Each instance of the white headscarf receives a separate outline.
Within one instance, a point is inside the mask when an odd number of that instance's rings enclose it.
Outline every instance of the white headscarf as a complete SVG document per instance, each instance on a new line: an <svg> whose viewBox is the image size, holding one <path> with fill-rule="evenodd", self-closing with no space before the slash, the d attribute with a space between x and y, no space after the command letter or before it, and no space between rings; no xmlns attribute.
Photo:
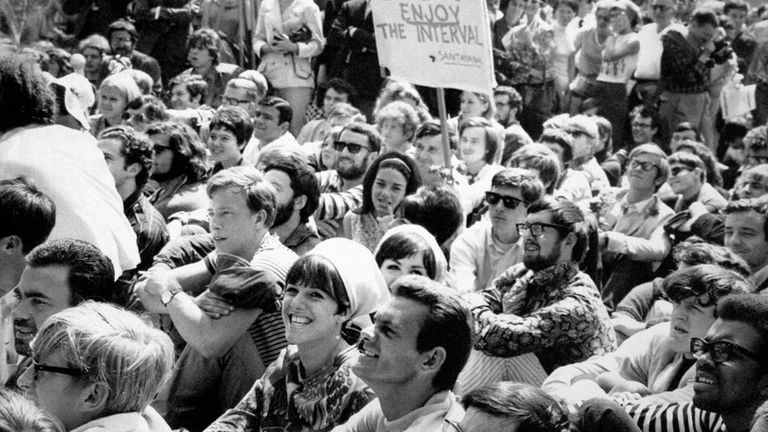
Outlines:
<svg viewBox="0 0 768 432"><path fill-rule="evenodd" d="M384 242L393 235L401 233L410 234L414 234L424 239L432 250L435 261L435 276L434 280L441 283L445 282L447 267L447 261L439 245L433 235L427 231L424 227L414 224L398 225L390 229L383 235L376 248L374 256L378 254Z"/></svg>

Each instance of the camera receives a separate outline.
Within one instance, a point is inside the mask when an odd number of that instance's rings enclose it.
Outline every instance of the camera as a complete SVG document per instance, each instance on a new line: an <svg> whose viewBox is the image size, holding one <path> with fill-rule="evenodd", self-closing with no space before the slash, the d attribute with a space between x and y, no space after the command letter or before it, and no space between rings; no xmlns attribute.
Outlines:
<svg viewBox="0 0 768 432"><path fill-rule="evenodd" d="M710 55L710 59L716 64L722 64L728 61L732 56L734 52L729 41L725 40L721 40L714 43L715 47L714 52Z"/></svg>

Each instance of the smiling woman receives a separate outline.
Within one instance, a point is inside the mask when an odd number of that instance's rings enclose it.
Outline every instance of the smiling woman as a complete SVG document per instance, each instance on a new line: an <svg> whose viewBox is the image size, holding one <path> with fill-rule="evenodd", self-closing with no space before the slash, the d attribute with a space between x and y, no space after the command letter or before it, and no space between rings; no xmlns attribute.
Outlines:
<svg viewBox="0 0 768 432"><path fill-rule="evenodd" d="M349 345L342 336L343 329L352 321L366 326L371 323L367 315L378 309L389 297L386 285L370 252L360 245L347 239L335 238L321 243L295 263L287 275L282 314L289 345L238 405L226 413L205 430L206 432L242 430L264 430L273 427L289 430L301 429L328 430L344 422L373 398L373 391L351 371L350 367L358 355L357 350Z"/></svg>

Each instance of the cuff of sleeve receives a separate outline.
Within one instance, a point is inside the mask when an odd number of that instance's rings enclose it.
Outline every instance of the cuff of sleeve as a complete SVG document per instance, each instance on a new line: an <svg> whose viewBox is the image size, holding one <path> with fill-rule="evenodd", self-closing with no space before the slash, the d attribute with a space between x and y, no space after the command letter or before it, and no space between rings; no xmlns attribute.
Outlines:
<svg viewBox="0 0 768 432"><path fill-rule="evenodd" d="M266 44L266 42L261 40L255 40L253 43L253 48L254 52L258 57L262 58L261 52L261 48Z"/></svg>

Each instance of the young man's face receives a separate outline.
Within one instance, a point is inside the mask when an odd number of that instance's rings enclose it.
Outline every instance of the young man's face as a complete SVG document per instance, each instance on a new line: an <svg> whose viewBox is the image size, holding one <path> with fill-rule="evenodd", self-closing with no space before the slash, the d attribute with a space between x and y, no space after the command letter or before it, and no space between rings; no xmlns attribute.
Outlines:
<svg viewBox="0 0 768 432"><path fill-rule="evenodd" d="M198 108L200 104L199 100L195 102L192 101L191 94L189 93L185 84L178 84L173 87L171 93L171 104L173 108L178 110L182 110L190 108Z"/></svg>
<svg viewBox="0 0 768 432"><path fill-rule="evenodd" d="M109 170L115 181L116 187L120 188L127 180L135 176L130 173L126 164L125 158L122 152L123 148L123 144L121 140L116 138L106 138L98 141L97 146L103 154Z"/></svg>
<svg viewBox="0 0 768 432"><path fill-rule="evenodd" d="M349 103L349 95L346 93L341 93L332 88L328 88L326 92L323 102L323 109L326 116L328 116L332 108L338 103Z"/></svg>
<svg viewBox="0 0 768 432"><path fill-rule="evenodd" d="M32 353L30 343L45 320L54 314L72 306L71 301L71 292L68 280L69 269L63 266L55 265L42 267L33 267L27 266L23 272L15 292L19 300L13 311L15 348L18 353L29 357Z"/></svg>
<svg viewBox="0 0 768 432"><path fill-rule="evenodd" d="M652 126L652 119L647 117L643 117L639 115L635 115L631 122L631 130L634 143L639 145L653 142L653 138L658 129Z"/></svg>
<svg viewBox="0 0 768 432"><path fill-rule="evenodd" d="M503 94L499 94L494 96L494 101L496 108L496 112L495 117L497 121L503 125L507 124L508 120L510 119L510 115L513 115L510 104L510 99L509 95Z"/></svg>
<svg viewBox="0 0 768 432"><path fill-rule="evenodd" d="M631 189L640 190L655 190L655 186L661 183L661 180L657 178L659 174L659 170L660 158L656 155L640 153L636 155L628 161L627 168L627 172L628 182Z"/></svg>
<svg viewBox="0 0 768 432"><path fill-rule="evenodd" d="M111 33L110 38L110 46L112 50L113 54L116 54L124 56L130 56L133 50L134 42L131 35L128 31L119 30Z"/></svg>
<svg viewBox="0 0 768 432"><path fill-rule="evenodd" d="M724 246L738 255L746 261L754 272L762 268L768 261L768 242L766 238L764 229L765 217L759 213L753 210L748 211L732 213L726 216L724 227Z"/></svg>
<svg viewBox="0 0 768 432"><path fill-rule="evenodd" d="M553 214L549 210L535 213L529 213L525 219L525 222L530 225L535 224L548 224L542 226L542 231L540 235L536 236L529 230L523 233L522 237L524 249L523 262L527 268L535 271L539 271L547 268L559 262L562 254L563 238L558 228L548 225L553 224L552 220Z"/></svg>
<svg viewBox="0 0 768 432"><path fill-rule="evenodd" d="M276 205L277 209L273 227L278 227L288 221L293 214L295 209L294 200L295 196L294 191L291 186L291 180L288 174L282 170L272 169L264 173L264 180L273 185L276 191Z"/></svg>
<svg viewBox="0 0 768 432"><path fill-rule="evenodd" d="M488 203L489 207L489 214L494 231L506 237L511 236L515 236L516 230L516 224L525 221L527 209L524 203L521 190L519 188L506 186L496 186L491 188L490 193L500 195L501 199L495 204ZM514 209L507 208L503 198L512 198L516 206Z"/></svg>
<svg viewBox="0 0 768 432"><path fill-rule="evenodd" d="M735 187L737 196L741 199L749 199L758 198L768 193L768 178L764 178L764 177L754 173L745 173L737 181Z"/></svg>
<svg viewBox="0 0 768 432"><path fill-rule="evenodd" d="M712 359L711 352L699 356L696 362L696 377L694 385L693 403L698 408L723 414L735 411L739 412L747 406L752 405L763 399L760 394L765 384L764 369L760 361L750 357L743 350L764 360L764 343L753 326L743 322L718 319L710 328L705 339L709 343L723 341L730 342L738 347L727 360L719 363Z"/></svg>
<svg viewBox="0 0 768 432"><path fill-rule="evenodd" d="M209 49L202 47L191 47L188 52L188 60L191 66L195 69L206 68L210 68L213 64L213 58L210 53Z"/></svg>
<svg viewBox="0 0 768 432"><path fill-rule="evenodd" d="M366 135L347 130L343 130L338 141L360 147L360 151L356 153L350 152L350 146L346 146L340 151L337 150L338 155L336 163L336 170L343 179L356 179L362 177L367 169L371 152L369 140Z"/></svg>
<svg viewBox="0 0 768 432"><path fill-rule="evenodd" d="M151 175L155 175L160 174L160 175L167 174L171 171L173 163L174 153L169 142L170 139L168 135L162 134L149 135L150 140L153 142L153 163L151 171Z"/></svg>
<svg viewBox="0 0 768 432"><path fill-rule="evenodd" d="M735 32L738 34L742 30L745 23L746 22L747 12L741 9L732 9L725 15L730 19L734 26Z"/></svg>
<svg viewBox="0 0 768 432"><path fill-rule="evenodd" d="M674 193L684 195L690 193L700 191L702 184L702 179L701 181L702 171L699 167L692 169L685 164L673 163L670 166L670 173L667 182Z"/></svg>
<svg viewBox="0 0 768 432"><path fill-rule="evenodd" d="M376 384L383 385L396 386L408 383L418 376L420 367L425 356L417 351L417 339L422 327L422 323L428 313L427 306L412 300L400 297L394 297L377 312L374 326L363 330L359 345L360 355L353 365L353 372L373 388Z"/></svg>
<svg viewBox="0 0 768 432"><path fill-rule="evenodd" d="M222 102L221 106L236 106L246 110L251 118L255 118L258 104L252 101L248 94L247 90L240 88L236 88L231 86L227 86L222 97Z"/></svg>
<svg viewBox="0 0 768 432"><path fill-rule="evenodd" d="M681 353L688 353L690 350L690 342L691 338L696 337L703 338L715 320L715 305L707 292L701 295L689 297L673 303L673 307L670 325L670 347L674 352Z"/></svg>
<svg viewBox="0 0 768 432"><path fill-rule="evenodd" d="M213 235L216 250L221 253L227 253L247 259L251 259L250 252L254 250L253 240L259 229L259 213L253 212L246 203L246 193L238 188L231 187L218 189L210 197L210 206L208 211L210 220L210 231Z"/></svg>
<svg viewBox="0 0 768 432"><path fill-rule="evenodd" d="M83 48L82 54L86 60L85 71L92 73L97 72L101 64L102 58L102 54L98 49L94 48Z"/></svg>
<svg viewBox="0 0 768 432"><path fill-rule="evenodd" d="M212 162L217 162L222 164L226 167L235 165L241 158L241 149L245 144L239 144L233 132L223 127L211 129L207 143Z"/></svg>
<svg viewBox="0 0 768 432"><path fill-rule="evenodd" d="M434 166L440 167L444 166L444 154L441 135L434 135L430 136L425 136L417 139L414 145L415 152L414 155L414 159L419 167L423 178L425 174L429 175L431 167Z"/></svg>
<svg viewBox="0 0 768 432"><path fill-rule="evenodd" d="M281 124L279 121L279 112L276 108L262 105L257 105L254 117L254 136L264 143L268 143L273 141L282 136L287 131L287 122Z"/></svg>

